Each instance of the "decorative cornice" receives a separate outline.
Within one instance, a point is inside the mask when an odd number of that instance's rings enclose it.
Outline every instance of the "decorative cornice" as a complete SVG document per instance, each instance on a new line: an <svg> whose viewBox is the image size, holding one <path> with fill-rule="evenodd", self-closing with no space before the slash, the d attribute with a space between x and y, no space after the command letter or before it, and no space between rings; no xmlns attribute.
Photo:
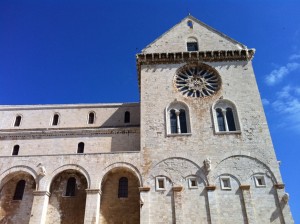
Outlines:
<svg viewBox="0 0 300 224"><path fill-rule="evenodd" d="M87 194L100 194L101 196L101 192L102 193L100 189L87 189L85 190Z"/></svg>
<svg viewBox="0 0 300 224"><path fill-rule="evenodd" d="M146 186L142 187L139 187L139 191L142 192L146 192L150 191L150 187Z"/></svg>
<svg viewBox="0 0 300 224"><path fill-rule="evenodd" d="M243 190L250 190L250 185L240 185L240 189Z"/></svg>
<svg viewBox="0 0 300 224"><path fill-rule="evenodd" d="M206 190L210 191L214 191L216 188L216 186L212 185L208 185L210 186L206 186Z"/></svg>
<svg viewBox="0 0 300 224"><path fill-rule="evenodd" d="M141 132L139 127L119 127L117 128L96 128L84 129L86 128L80 129L70 129L42 130L26 130L2 131L0 133L0 140L12 139L25 139L29 138L32 139L36 139L54 137L65 137L88 136L107 135L124 134L132 134Z"/></svg>
<svg viewBox="0 0 300 224"><path fill-rule="evenodd" d="M255 49L243 49L239 50L226 50L204 51L184 52L162 53L145 53L137 54L136 57L137 68L138 78L139 86L140 84L140 79L141 65L160 64L176 64L185 62L188 63L211 62L234 61L251 61L253 58L255 53Z"/></svg>
<svg viewBox="0 0 300 224"><path fill-rule="evenodd" d="M181 186L173 186L172 189L174 192L181 192L183 189L183 187Z"/></svg>
<svg viewBox="0 0 300 224"><path fill-rule="evenodd" d="M51 193L47 191L33 191L33 195L36 196L46 196L50 197Z"/></svg>
<svg viewBox="0 0 300 224"><path fill-rule="evenodd" d="M274 187L277 189L284 189L285 188L285 184L281 183L277 183L279 184L274 184Z"/></svg>

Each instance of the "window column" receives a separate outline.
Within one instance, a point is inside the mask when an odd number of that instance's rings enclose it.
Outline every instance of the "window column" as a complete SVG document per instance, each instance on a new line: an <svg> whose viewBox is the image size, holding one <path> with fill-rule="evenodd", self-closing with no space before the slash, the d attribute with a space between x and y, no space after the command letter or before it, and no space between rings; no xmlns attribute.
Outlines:
<svg viewBox="0 0 300 224"><path fill-rule="evenodd" d="M99 220L100 214L99 216L100 210L101 189L86 189L86 201L85 212L84 223L88 223L99 224Z"/></svg>
<svg viewBox="0 0 300 224"><path fill-rule="evenodd" d="M179 110L175 110L177 125L177 133L180 134L181 133L180 120L180 116L179 118L180 112Z"/></svg>
<svg viewBox="0 0 300 224"><path fill-rule="evenodd" d="M225 130L226 132L229 131L227 119L226 114L226 109L222 109L222 112L224 120L225 126Z"/></svg>

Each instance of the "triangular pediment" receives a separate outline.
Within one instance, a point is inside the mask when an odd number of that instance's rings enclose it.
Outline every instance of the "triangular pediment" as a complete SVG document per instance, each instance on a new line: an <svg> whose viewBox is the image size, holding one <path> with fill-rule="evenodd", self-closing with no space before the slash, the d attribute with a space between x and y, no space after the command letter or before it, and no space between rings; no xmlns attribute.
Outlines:
<svg viewBox="0 0 300 224"><path fill-rule="evenodd" d="M198 44L198 51L207 51L230 50L238 50L247 49L247 47L222 33L207 25L190 15L189 15L176 25L162 35L142 50L142 54L143 53L182 52L187 51L187 42L191 39L197 40ZM192 22L192 28L188 24L189 21Z"/></svg>

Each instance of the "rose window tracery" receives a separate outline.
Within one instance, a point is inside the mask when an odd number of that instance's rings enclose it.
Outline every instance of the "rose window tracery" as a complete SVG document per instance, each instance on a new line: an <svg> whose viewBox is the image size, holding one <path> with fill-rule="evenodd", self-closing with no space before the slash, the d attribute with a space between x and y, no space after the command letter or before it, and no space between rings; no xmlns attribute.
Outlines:
<svg viewBox="0 0 300 224"><path fill-rule="evenodd" d="M185 96L192 97L205 97L210 96L214 94L219 90L221 84L221 80L219 76L216 71L212 69L205 66L185 66L177 72L175 76L174 83L175 87Z"/></svg>

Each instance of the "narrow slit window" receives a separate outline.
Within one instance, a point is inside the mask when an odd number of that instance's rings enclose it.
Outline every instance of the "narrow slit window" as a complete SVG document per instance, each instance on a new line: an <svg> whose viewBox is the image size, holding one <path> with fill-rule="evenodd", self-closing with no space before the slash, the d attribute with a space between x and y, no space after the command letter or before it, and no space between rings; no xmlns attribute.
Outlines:
<svg viewBox="0 0 300 224"><path fill-rule="evenodd" d="M59 120L59 116L60 115L56 114L53 116L53 120L52 125L54 126L58 125Z"/></svg>
<svg viewBox="0 0 300 224"><path fill-rule="evenodd" d="M18 182L16 186L13 198L13 200L22 200L25 188L25 182L26 184L25 180L22 180L18 181Z"/></svg>
<svg viewBox="0 0 300 224"><path fill-rule="evenodd" d="M15 145L13 148L12 156L13 155L18 155L19 154L19 150L20 146L19 145Z"/></svg>
<svg viewBox="0 0 300 224"><path fill-rule="evenodd" d="M179 115L180 125L181 133L187 133L187 129L186 116L185 110L181 109Z"/></svg>
<svg viewBox="0 0 300 224"><path fill-rule="evenodd" d="M17 117L16 115L15 124L14 122L14 127L19 127L21 123L21 119L22 119L20 115L18 115Z"/></svg>
<svg viewBox="0 0 300 224"><path fill-rule="evenodd" d="M84 144L85 143L81 142L77 144L79 145L78 146L77 153L84 153Z"/></svg>
<svg viewBox="0 0 300 224"><path fill-rule="evenodd" d="M88 118L88 124L94 124L95 120L95 113L94 112L90 112Z"/></svg>
<svg viewBox="0 0 300 224"><path fill-rule="evenodd" d="M76 179L74 177L70 177L67 182L66 191L65 197L66 196L75 196L76 184Z"/></svg>
<svg viewBox="0 0 300 224"><path fill-rule="evenodd" d="M192 29L193 29L193 23L190 19L187 23L187 26Z"/></svg>
<svg viewBox="0 0 300 224"><path fill-rule="evenodd" d="M219 109L216 109L217 118L218 126L219 131L225 131L226 129L225 130L225 125L224 116L222 110L218 108Z"/></svg>
<svg viewBox="0 0 300 224"><path fill-rule="evenodd" d="M177 133L177 118L175 112L175 110L171 110L170 113L170 121L171 133Z"/></svg>
<svg viewBox="0 0 300 224"><path fill-rule="evenodd" d="M118 194L118 198L127 198L128 196L128 179L125 177L121 177L119 180Z"/></svg>
<svg viewBox="0 0 300 224"><path fill-rule="evenodd" d="M128 111L125 112L124 123L130 123L130 112Z"/></svg>
<svg viewBox="0 0 300 224"><path fill-rule="evenodd" d="M236 131L236 128L234 119L233 112L231 108L227 108L226 111L226 117L228 125L228 127L229 131Z"/></svg>
<svg viewBox="0 0 300 224"><path fill-rule="evenodd" d="M165 190L165 189L166 185L165 187L166 179L165 177L156 177L156 190L161 191L161 190Z"/></svg>

